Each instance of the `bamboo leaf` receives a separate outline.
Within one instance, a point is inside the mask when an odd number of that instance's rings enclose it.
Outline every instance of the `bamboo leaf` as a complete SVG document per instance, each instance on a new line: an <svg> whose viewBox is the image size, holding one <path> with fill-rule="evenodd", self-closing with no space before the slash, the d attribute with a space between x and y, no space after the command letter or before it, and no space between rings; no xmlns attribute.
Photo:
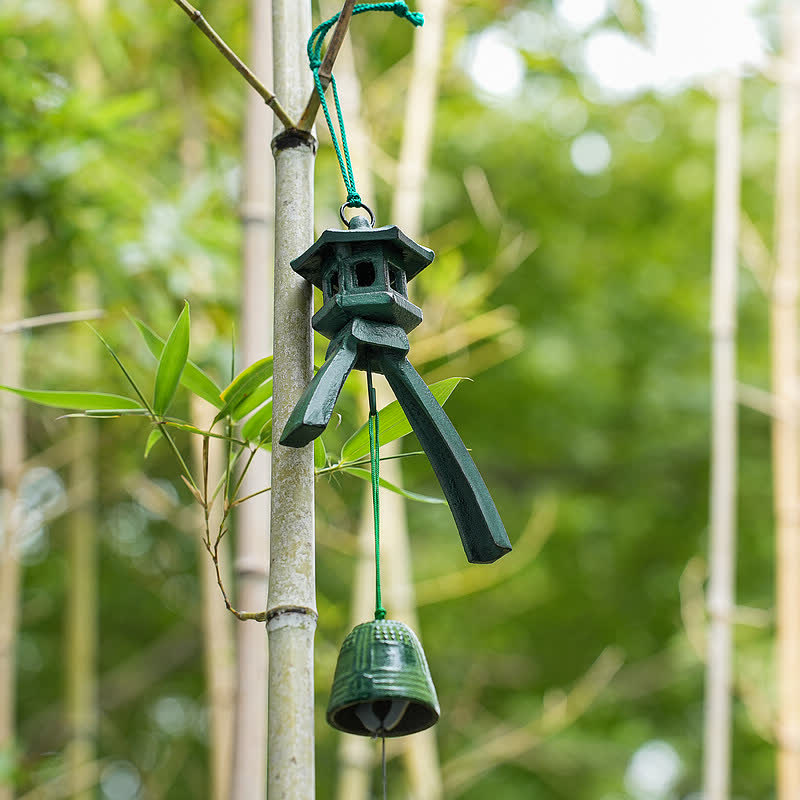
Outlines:
<svg viewBox="0 0 800 800"><path fill-rule="evenodd" d="M261 441L261 435L265 426L269 423L271 432L272 414L272 402L271 400L259 409L246 421L241 430L241 434L244 439L248 441Z"/></svg>
<svg viewBox="0 0 800 800"><path fill-rule="evenodd" d="M221 391L215 382L198 366L192 360L187 359L180 381L187 389L218 408L222 408L224 401L220 398ZM131 318L138 329L149 350L156 359L160 359L164 346L164 340L143 322L135 318Z"/></svg>
<svg viewBox="0 0 800 800"><path fill-rule="evenodd" d="M144 113L154 107L157 103L157 97L154 91L147 89L132 92L115 99L111 98L92 111L89 118L94 124L107 129L122 125L132 118Z"/></svg>
<svg viewBox="0 0 800 800"><path fill-rule="evenodd" d="M142 409L141 404L130 398L114 394L77 391L46 391L12 387L0 385L0 389L14 393L30 401L41 405L58 408L71 409L84 411L88 409L101 410Z"/></svg>
<svg viewBox="0 0 800 800"><path fill-rule="evenodd" d="M195 499L201 506L205 506L203 499L199 491L185 475L180 475L181 478Z"/></svg>
<svg viewBox="0 0 800 800"><path fill-rule="evenodd" d="M135 392L142 406L152 413L152 410L144 395L123 363L109 343L106 340L93 326L87 323L88 326L103 345L111 356Z"/></svg>
<svg viewBox="0 0 800 800"><path fill-rule="evenodd" d="M149 435L147 440L144 453L144 457L147 458L151 450L159 440L163 438L163 433L159 427L152 429Z"/></svg>
<svg viewBox="0 0 800 800"><path fill-rule="evenodd" d="M410 500L432 504L441 504L445 503L445 499L425 495L409 491L390 482L380 477L379 485L384 488L396 493ZM369 470L355 467L344 467L343 471L353 475L367 482L371 482L371 474Z"/></svg>
<svg viewBox="0 0 800 800"><path fill-rule="evenodd" d="M146 409L140 408L134 409L88 409L84 412L68 415L62 415L65 417L79 416L93 418L117 418L125 416L150 416L150 412Z"/></svg>
<svg viewBox="0 0 800 800"><path fill-rule="evenodd" d="M271 399L273 391L272 379L270 378L266 382L259 386L230 412L233 421L238 421L255 409L267 400Z"/></svg>
<svg viewBox="0 0 800 800"><path fill-rule="evenodd" d="M215 422L230 414L236 408L260 386L272 378L273 366L272 355L256 362L245 369L222 391L221 396L224 404L215 418Z"/></svg>
<svg viewBox="0 0 800 800"><path fill-rule="evenodd" d="M189 423L170 418L164 418L163 423L168 427L198 435L217 439L241 446L245 446L246 442L235 437L214 433L210 431L202 429Z"/></svg>
<svg viewBox="0 0 800 800"><path fill-rule="evenodd" d="M272 450L272 425L273 421L271 417L270 419L262 429L259 438L259 446L267 450Z"/></svg>
<svg viewBox="0 0 800 800"><path fill-rule="evenodd" d="M190 318L188 301L186 303L165 344L159 359L155 381L153 407L155 413L160 416L165 413L173 398L185 366L188 356L190 332Z"/></svg>
<svg viewBox="0 0 800 800"><path fill-rule="evenodd" d="M316 469L321 469L325 467L328 461L327 456L327 452L321 436L318 436L314 441L314 465Z"/></svg>
<svg viewBox="0 0 800 800"><path fill-rule="evenodd" d="M384 445L413 431L398 401L393 401L378 412L380 446ZM368 423L364 423L347 441L344 445L341 454L340 463L347 463L355 461L369 454L369 440ZM443 405L460 382L468 379L461 377L452 377L430 385L429 388L439 404Z"/></svg>
<svg viewBox="0 0 800 800"><path fill-rule="evenodd" d="M156 415L132 377L111 346L95 328L90 325L88 327L93 331L112 357L136 393L143 406L146 408L150 416L156 421ZM183 472L183 477L188 483L196 488L191 472L186 464L184 459L168 432L163 428L164 437L180 465Z"/></svg>
<svg viewBox="0 0 800 800"><path fill-rule="evenodd" d="M183 422L178 420L165 419L164 424L176 429L203 436L211 435L208 432L198 427L187 422ZM222 435L217 435L216 438L226 439L228 438Z"/></svg>

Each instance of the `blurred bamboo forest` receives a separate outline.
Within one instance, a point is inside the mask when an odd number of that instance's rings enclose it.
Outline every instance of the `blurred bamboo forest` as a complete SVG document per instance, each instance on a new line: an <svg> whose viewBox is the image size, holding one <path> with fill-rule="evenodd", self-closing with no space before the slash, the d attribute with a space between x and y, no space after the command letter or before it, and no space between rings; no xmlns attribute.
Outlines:
<svg viewBox="0 0 800 800"><path fill-rule="evenodd" d="M448 5L430 168L425 185L422 241L438 255L413 286L426 320L413 336L410 357L428 382L465 375L446 407L489 485L516 549L493 567L466 567L447 506L407 503L419 628L443 708L437 734L444 798L540 800L687 800L700 797L709 455L709 310L715 99L702 80L669 92L646 90L613 97L597 88L580 55L589 36L601 29L646 38L647 16L633 0L612 2L588 28L571 28L548 0L452 0ZM3 355L22 348L17 385L128 393L123 376L80 322L18 327L14 322L60 312L103 311L94 323L147 387L153 365L126 311L166 337L186 299L192 307L191 358L224 386L230 380L240 301L243 82L172 1L93 4L76 0L4 0L0 6L0 243L6 284L11 261L24 263L24 301L13 315L4 293ZM209 798L209 737L200 580L202 522L165 446L143 455L150 427L140 419L62 420L58 411L25 405L23 452L4 472L3 519L7 531L13 518L22 567L16 640L15 738L0 754L0 782L15 788L5 797L64 797L65 749L73 734L66 720L66 596L73 581L69 545L75 521L97 532L97 785L84 796L111 800ZM737 627L732 786L735 798L761 800L774 794L773 665L774 547L768 416L744 406L740 411L738 604L752 610ZM743 80L742 226L738 350L740 382L764 390L769 384L768 297L774 202L777 95L772 81L755 71ZM363 482L341 475L317 480L316 796L335 798L338 737L323 721L337 651L349 625ZM389 224L414 32L389 15L362 15L351 26L361 112L372 141L354 155L374 176L373 208L380 224ZM471 80L470 63L485 32L503 37L523 70L515 93L504 95ZM333 226L344 194L327 131L317 125L316 231ZM238 53L248 53L248 4L208 0L200 10ZM349 378L340 421L323 438L333 454L363 421L363 375ZM403 461L406 488L438 497L439 487L424 457ZM404 771L390 746L389 797L404 797ZM22 431L5 417L0 430L1 448ZM767 36L777 37L773 7L759 11ZM89 480L75 480L75 460L88 455ZM190 417L188 396L178 390L178 415Z"/></svg>

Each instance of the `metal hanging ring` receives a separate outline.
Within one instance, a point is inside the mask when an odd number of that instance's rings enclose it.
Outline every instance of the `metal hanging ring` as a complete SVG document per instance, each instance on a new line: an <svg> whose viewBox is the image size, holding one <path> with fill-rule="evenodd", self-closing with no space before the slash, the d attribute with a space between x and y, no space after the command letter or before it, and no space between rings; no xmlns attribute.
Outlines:
<svg viewBox="0 0 800 800"><path fill-rule="evenodd" d="M340 208L340 217L343 223L347 226L349 222L344 213L345 208L351 207L364 209L369 214L370 222L369 220L370 227L375 227L375 215L369 207L363 204L360 206L351 206L350 202L345 202Z"/></svg>

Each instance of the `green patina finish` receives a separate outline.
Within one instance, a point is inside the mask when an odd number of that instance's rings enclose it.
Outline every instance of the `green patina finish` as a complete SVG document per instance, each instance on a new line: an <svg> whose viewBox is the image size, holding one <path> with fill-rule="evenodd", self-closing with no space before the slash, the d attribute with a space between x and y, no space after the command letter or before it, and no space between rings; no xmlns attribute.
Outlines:
<svg viewBox="0 0 800 800"><path fill-rule="evenodd" d="M331 340L325 361L297 403L282 432L280 444L300 448L319 436L328 425L345 379L352 369L370 369L385 375L433 467L456 522L468 561L489 564L511 550L510 541L488 490L474 462L450 420L406 357L410 347L406 334L422 322L422 311L407 298L407 283L433 261L434 253L410 240L395 225L373 229L363 216L351 219L348 230L326 230L313 246L292 262L292 269L322 290L324 303L312 320L313 328Z"/></svg>
<svg viewBox="0 0 800 800"><path fill-rule="evenodd" d="M411 629L398 620L372 620L357 626L345 639L338 658L326 720L335 728L356 735L395 737L412 734L432 726L438 721L440 711L437 696L421 644Z"/></svg>
<svg viewBox="0 0 800 800"><path fill-rule="evenodd" d="M397 325L407 333L422 323L422 312L407 297L407 282L433 261L434 253L412 241L394 225L371 229L363 216L356 216L348 230L327 229L313 246L292 262L293 270L323 291L323 305L311 320L313 328L329 339L333 339L347 321L358 318Z"/></svg>

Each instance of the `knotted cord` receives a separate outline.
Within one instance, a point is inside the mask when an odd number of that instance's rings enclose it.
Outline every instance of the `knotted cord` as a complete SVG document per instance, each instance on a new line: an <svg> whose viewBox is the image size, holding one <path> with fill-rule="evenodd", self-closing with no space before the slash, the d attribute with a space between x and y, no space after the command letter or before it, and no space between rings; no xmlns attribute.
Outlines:
<svg viewBox="0 0 800 800"><path fill-rule="evenodd" d="M314 29L308 41L307 48L309 64L325 118L329 129L347 194L346 206L359 207L363 205L361 198L357 191L351 162L344 121L335 80L332 74L330 83L335 106L340 135L337 136L326 100L319 72L322 63L321 50L324 39L331 27L335 24L339 17L339 12ZM415 26L422 26L424 22L423 13L410 11L404 0L395 0L395 2L365 3L354 5L352 13L354 15L371 11L389 11L401 18L406 19Z"/></svg>

